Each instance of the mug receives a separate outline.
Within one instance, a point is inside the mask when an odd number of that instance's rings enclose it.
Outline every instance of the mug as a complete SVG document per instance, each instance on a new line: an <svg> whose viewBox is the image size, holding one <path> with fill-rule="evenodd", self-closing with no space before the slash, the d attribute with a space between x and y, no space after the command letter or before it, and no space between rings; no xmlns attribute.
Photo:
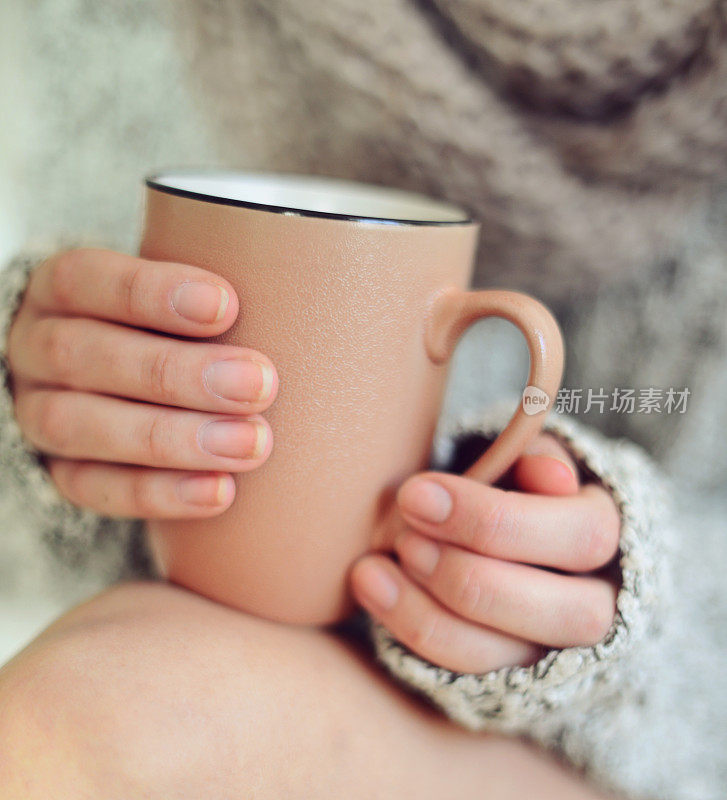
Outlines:
<svg viewBox="0 0 727 800"><path fill-rule="evenodd" d="M507 291L468 291L480 227L463 208L411 192L332 178L273 173L205 171L175 171L147 178L141 257L204 267L228 280L239 295L241 313L230 330L212 340L255 349L270 357L279 374L279 394L266 414L275 440L270 458L256 470L235 476L237 495L229 510L212 519L152 521L147 527L153 559L162 576L200 594L255 615L289 623L324 624L343 619L354 609L347 585L349 566L366 551L390 549L398 522L394 501L396 489L409 475L426 468L443 397L449 360L459 336L474 321L495 315L514 323L524 334L530 353L529 389L554 402L563 367L563 343L555 320L543 306L528 296ZM527 413L521 403L506 428L467 474L490 483L506 471L541 427L545 414Z"/></svg>

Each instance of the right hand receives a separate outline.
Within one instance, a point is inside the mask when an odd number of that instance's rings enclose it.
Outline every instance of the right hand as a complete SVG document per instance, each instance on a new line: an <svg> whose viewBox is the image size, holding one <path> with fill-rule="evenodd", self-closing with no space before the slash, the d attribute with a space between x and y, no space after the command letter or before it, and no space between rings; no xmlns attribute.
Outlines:
<svg viewBox="0 0 727 800"><path fill-rule="evenodd" d="M261 414L273 402L279 384L274 366L265 355L250 349L220 344L183 341L175 337L212 337L227 331L237 317L240 304L230 283L203 269L182 264L155 262L100 249L80 249L59 253L35 269L9 335L8 351L17 419L24 435L45 457L52 478L61 493L74 504L111 516L150 518L188 518L213 516L228 508L234 498L235 486L231 473L249 471L263 464L272 450L272 432Z"/></svg>

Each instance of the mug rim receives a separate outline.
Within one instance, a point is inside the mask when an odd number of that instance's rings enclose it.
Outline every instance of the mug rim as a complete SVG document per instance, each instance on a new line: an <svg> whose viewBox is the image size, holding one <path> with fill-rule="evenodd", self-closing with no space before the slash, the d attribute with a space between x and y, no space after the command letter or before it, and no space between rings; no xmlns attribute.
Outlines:
<svg viewBox="0 0 727 800"><path fill-rule="evenodd" d="M188 168L164 169L147 175L144 180L146 187L163 193L195 200L286 215L394 225L436 227L466 226L476 224L472 214L469 209L461 205L431 197L425 194L400 188L326 175L301 173L230 169ZM171 185L163 182L173 176L191 178L208 176L212 178L226 176L241 176L276 179L311 179L341 184L352 184L358 187L392 195L399 195L401 200L406 196L463 214L461 219L426 219L404 218L332 211L233 198Z"/></svg>

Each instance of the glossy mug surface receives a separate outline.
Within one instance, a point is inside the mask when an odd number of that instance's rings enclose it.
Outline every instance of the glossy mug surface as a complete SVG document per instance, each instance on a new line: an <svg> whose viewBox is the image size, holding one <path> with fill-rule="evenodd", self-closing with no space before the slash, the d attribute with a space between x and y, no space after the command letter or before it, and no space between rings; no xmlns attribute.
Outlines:
<svg viewBox="0 0 727 800"><path fill-rule="evenodd" d="M563 353L559 328L547 310L529 296L503 291L468 292L479 226L459 207L409 192L327 178L269 173L196 172L163 173L147 181L145 218L140 253L145 258L196 265L223 276L237 289L241 311L233 328L215 340L251 348L266 354L276 366L280 383L277 399L265 414L274 434L273 450L267 462L252 472L236 475L237 495L231 507L217 518L188 521L154 521L147 526L153 554L163 576L194 591L259 616L295 623L320 624L342 619L352 610L346 575L354 560L369 549L387 549L399 523L392 501L396 489L408 476L426 467L443 395L449 358L460 334L476 319L498 315L516 324L526 337L530 353L529 383L554 400L562 373ZM468 473L490 482L505 471L541 426L545 414L526 414L519 406L509 426Z"/></svg>

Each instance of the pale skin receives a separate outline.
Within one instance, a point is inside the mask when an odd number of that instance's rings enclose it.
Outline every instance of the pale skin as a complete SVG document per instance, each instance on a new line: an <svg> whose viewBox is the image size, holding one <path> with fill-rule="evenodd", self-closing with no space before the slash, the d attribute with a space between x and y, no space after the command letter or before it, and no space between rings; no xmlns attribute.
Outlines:
<svg viewBox="0 0 727 800"><path fill-rule="evenodd" d="M258 619L165 584L133 583L116 586L64 615L0 672L0 796L4 800L185 800L238 798L308 800L353 800L419 798L423 800L516 800L532 796L545 800L603 800L603 796L535 749L517 740L467 733L400 691L373 663L342 638L314 628L290 627Z"/></svg>
<svg viewBox="0 0 727 800"><path fill-rule="evenodd" d="M212 273L181 264L161 264L103 250L76 250L49 259L36 270L11 331L8 350L18 420L26 437L45 455L52 479L70 501L107 515L146 518L191 518L221 514L235 498L232 474L257 468L266 460L275 444L264 414L279 390L276 368L265 355L245 348L175 339L169 336L206 337L223 333L243 311L232 287ZM604 637L613 619L616 589L612 579L598 571L612 560L618 544L619 516L607 492L593 484L582 485L570 456L553 438L542 435L516 464L506 489L486 486L464 476L430 472L414 476L400 487L396 501L409 530L395 541L395 554L366 555L351 568L351 588L356 600L412 650L431 662L462 672L482 672L505 665L532 663L545 648L594 643ZM374 726L392 715L388 705L395 693L383 679L351 658L348 650L329 633L275 626L217 606L174 589L133 584L103 595L71 613L71 622L98 607L101 620L120 595L129 613L114 634L122 638L154 615L135 594L157 591L170 614L155 619L155 626L178 624L192 610L229 633L219 658L235 659L236 637L270 637L267 653L300 651L293 662L312 665L302 681L307 703L323 703L333 726L352 717L378 733L355 738L370 792L378 788L375 760L400 751ZM529 763L535 757L518 744L469 737L399 697L397 719L414 741L428 740L419 757L436 773L437 760L426 754L444 744L466 761L473 744L483 749L477 768L487 763L484 752L505 753ZM349 680L361 682L362 695L329 697L317 666L320 659L350 673ZM11 677L24 662L40 670L37 653L52 653L60 640L47 632L9 666ZM154 685L153 670L170 671L173 649L135 665ZM253 712L253 723L279 730L273 709L261 706ZM556 769L551 796L591 797L579 783L575 795L554 788L565 779ZM252 674L223 678L221 694L239 692L234 680L252 680ZM114 702L124 705L129 683L120 681ZM95 629L73 624L72 636L93 636ZM8 702L8 670L0 687L0 702ZM191 678L181 664L173 672L185 686ZM285 774L269 760L271 777L283 780ZM426 787L435 785L426 770L417 775ZM284 686L289 673L268 677ZM461 796L483 796L468 793L465 768ZM297 753L296 731L285 731ZM164 749L149 730L150 747ZM71 624L67 615L51 631ZM493 790L492 798L511 795ZM57 693L50 703L63 702Z"/></svg>

